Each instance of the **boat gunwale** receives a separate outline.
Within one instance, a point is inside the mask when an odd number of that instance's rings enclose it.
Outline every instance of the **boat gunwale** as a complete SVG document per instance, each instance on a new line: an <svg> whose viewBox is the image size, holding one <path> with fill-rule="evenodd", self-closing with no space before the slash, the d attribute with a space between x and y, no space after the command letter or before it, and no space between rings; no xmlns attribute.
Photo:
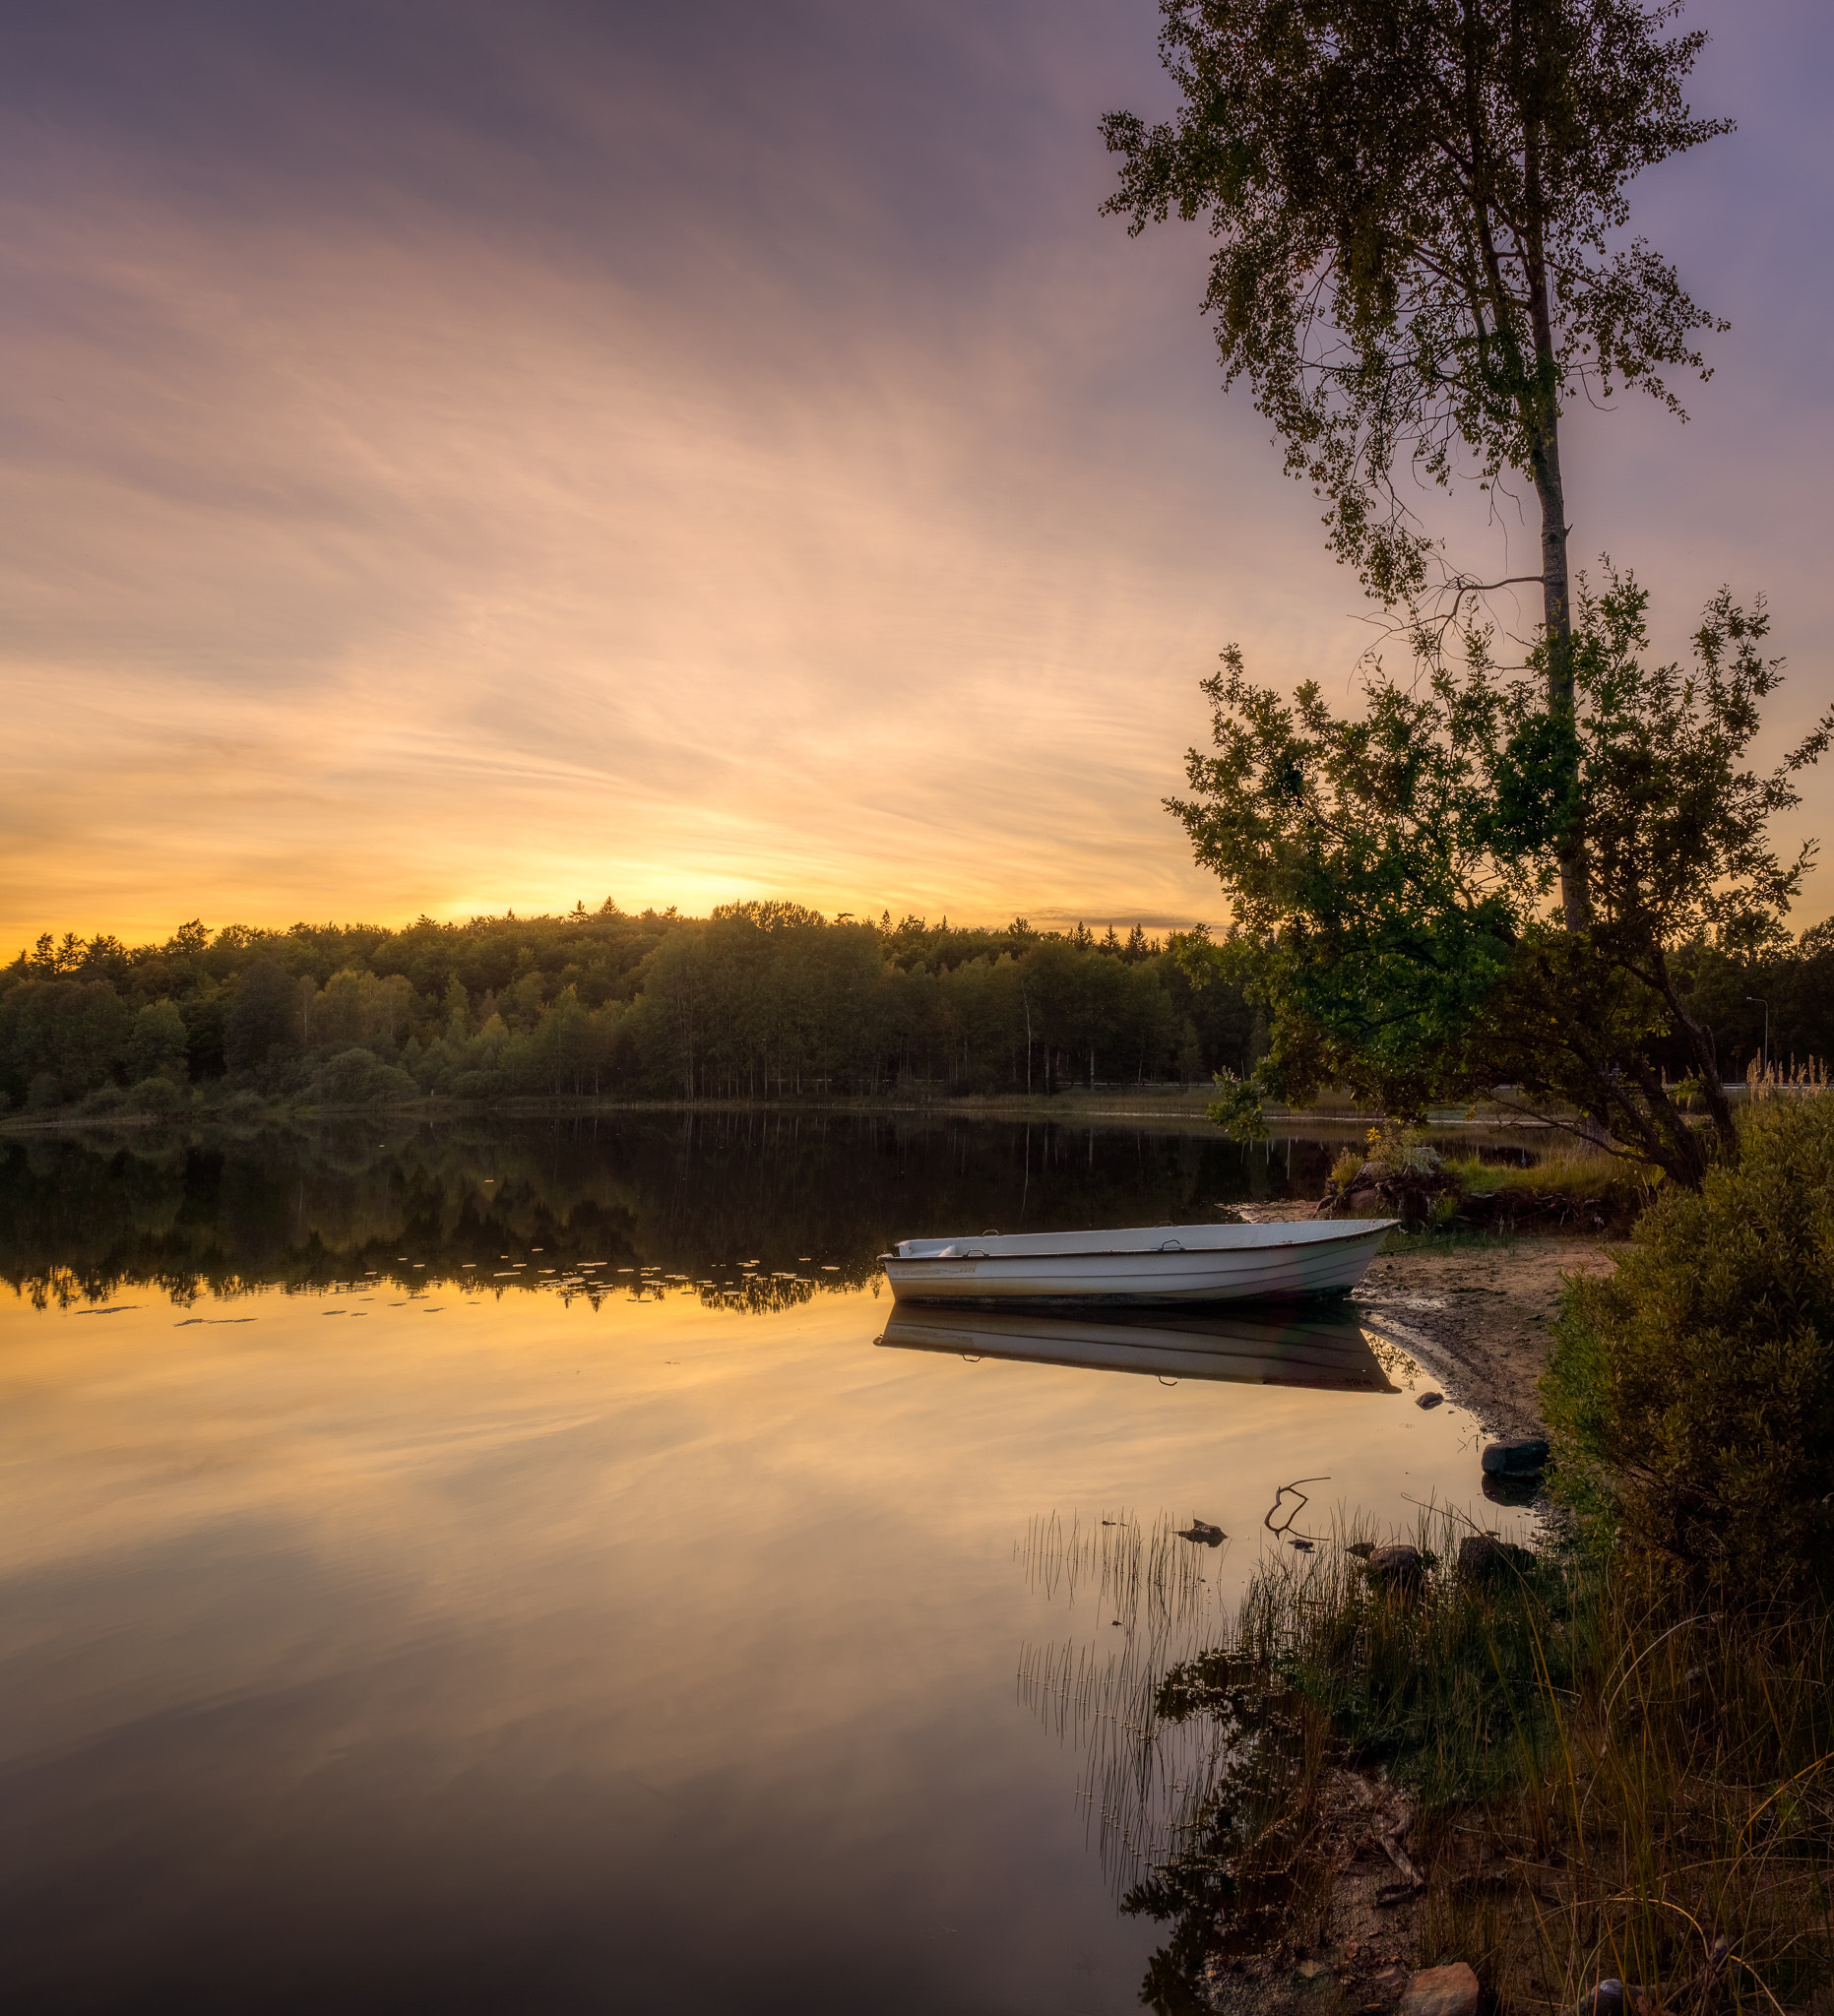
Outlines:
<svg viewBox="0 0 1834 2016"><path fill-rule="evenodd" d="M1313 1248L1388 1231L1402 1222L1394 1219L1356 1221L1322 1234L1231 1244L1189 1246L1170 1242L1155 1246L1075 1249L1067 1251L994 1252L947 1248L933 1253L908 1254L893 1250L876 1255L881 1265L919 1266L939 1262L954 1267L969 1261L983 1265L1011 1262L1034 1266L1044 1261L1200 1257L1230 1254L1274 1254L1301 1247ZM981 1236L1021 1237L1025 1234L998 1234ZM1221 1228L1183 1228L1187 1229L1217 1229Z"/></svg>

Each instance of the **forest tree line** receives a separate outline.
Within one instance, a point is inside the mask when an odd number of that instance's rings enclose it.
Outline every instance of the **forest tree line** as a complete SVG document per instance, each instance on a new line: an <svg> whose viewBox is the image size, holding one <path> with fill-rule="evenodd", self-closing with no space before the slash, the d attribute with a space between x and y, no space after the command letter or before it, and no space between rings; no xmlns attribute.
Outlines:
<svg viewBox="0 0 1834 2016"><path fill-rule="evenodd" d="M1203 933L1038 932L1021 917L999 929L836 918L785 903L727 905L705 919L606 904L596 911L383 927L299 924L281 931L186 924L160 945L46 935L0 973L0 1110L177 1106L192 1096L349 1105L432 1096L464 1100L633 1096L745 1099L1052 1092L1072 1086L1207 1082L1219 1069L1245 1075L1267 1041L1264 1016L1227 977L1192 982L1216 964L1182 958ZM1743 959L1708 948L1680 955L1698 1014L1716 1031L1728 1078L1759 1050L1768 1001L1771 1056L1834 1055L1834 925L1819 924L1794 943Z"/></svg>
<svg viewBox="0 0 1834 2016"><path fill-rule="evenodd" d="M462 1100L609 1096L746 1098L1048 1092L1070 1085L1207 1080L1217 1068L1247 1069L1263 1038L1255 1012L1231 985L1194 986L1178 958L1179 936L1035 930L1022 917L999 929L836 918L785 903L727 905L704 919L652 911L631 915L608 901L596 911L383 927L299 924L283 931L185 924L164 943L130 947L111 937L46 936L0 972L0 1102L11 1111L176 1107L201 1087L212 1098L356 1105L431 1095Z"/></svg>

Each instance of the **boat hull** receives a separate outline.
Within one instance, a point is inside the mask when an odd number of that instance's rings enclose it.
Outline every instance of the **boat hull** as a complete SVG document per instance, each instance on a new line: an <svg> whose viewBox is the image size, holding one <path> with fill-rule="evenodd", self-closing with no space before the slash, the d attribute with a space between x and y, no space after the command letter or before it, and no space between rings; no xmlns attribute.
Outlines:
<svg viewBox="0 0 1834 2016"><path fill-rule="evenodd" d="M989 1236L978 1242L906 1241L906 1247L928 1245L941 1250L890 1253L880 1257L896 1300L985 1307L1159 1307L1312 1297L1346 1293L1360 1283L1392 1222L1357 1224L1152 1228L1165 1235L1157 1246L1118 1244L1126 1235L1059 1235L1035 1242ZM1063 1250L1070 1237L1084 1244L1106 1236L1117 1242L1105 1250ZM1218 1234L1257 1234L1225 1242Z"/></svg>

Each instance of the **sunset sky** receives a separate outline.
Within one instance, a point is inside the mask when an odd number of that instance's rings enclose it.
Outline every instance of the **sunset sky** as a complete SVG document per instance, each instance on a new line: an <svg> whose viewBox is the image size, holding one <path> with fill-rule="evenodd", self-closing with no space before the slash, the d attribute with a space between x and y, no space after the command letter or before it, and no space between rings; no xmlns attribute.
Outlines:
<svg viewBox="0 0 1834 2016"><path fill-rule="evenodd" d="M1197 683L1232 639L1262 677L1348 689L1367 615L1242 391L1227 397L1203 320L1204 234L1171 227L1135 241L1096 212L1111 181L1099 115L1165 107L1151 0L655 0L12 2L0 14L1 674L7 699L0 781L0 957L46 929L164 937L180 919L402 918L616 902L628 909L788 895L828 910L1160 924L1223 914L1161 802L1207 724ZM1821 0L1697 0L1686 18L1713 31L1691 98L1740 128L1634 188L1635 220L1732 328L1682 428L1648 406L1572 413L1565 442L1576 560L1608 548L1654 587L1661 642L1676 651L1714 587L1768 596L1791 671L1765 754L1827 704L1834 590L1827 532L1834 298L1834 12ZM1486 532L1472 500L1454 553L1480 567L1534 552L1533 517ZM1784 838L1833 830L1834 772L1821 772ZM1834 863L1811 880L1799 924L1834 911Z"/></svg>

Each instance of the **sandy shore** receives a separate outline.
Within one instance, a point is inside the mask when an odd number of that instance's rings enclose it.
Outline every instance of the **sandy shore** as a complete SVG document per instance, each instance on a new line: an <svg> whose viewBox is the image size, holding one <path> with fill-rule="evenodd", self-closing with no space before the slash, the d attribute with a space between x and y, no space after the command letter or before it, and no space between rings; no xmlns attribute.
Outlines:
<svg viewBox="0 0 1834 2016"><path fill-rule="evenodd" d="M1441 1251L1378 1256L1354 1298L1381 1332L1428 1368L1449 1395L1498 1436L1532 1434L1540 1428L1536 1385L1545 1367L1563 1276L1613 1269L1622 1242L1554 1235L1529 1236Z"/></svg>
<svg viewBox="0 0 1834 2016"><path fill-rule="evenodd" d="M1528 1435L1540 1429L1536 1385L1546 1364L1564 1276L1613 1270L1625 1241L1554 1232L1429 1245L1425 1250L1378 1255L1353 1298L1369 1325L1420 1362L1452 1398L1497 1437ZM1312 1219L1311 1203L1242 1207L1241 1216L1256 1223Z"/></svg>

